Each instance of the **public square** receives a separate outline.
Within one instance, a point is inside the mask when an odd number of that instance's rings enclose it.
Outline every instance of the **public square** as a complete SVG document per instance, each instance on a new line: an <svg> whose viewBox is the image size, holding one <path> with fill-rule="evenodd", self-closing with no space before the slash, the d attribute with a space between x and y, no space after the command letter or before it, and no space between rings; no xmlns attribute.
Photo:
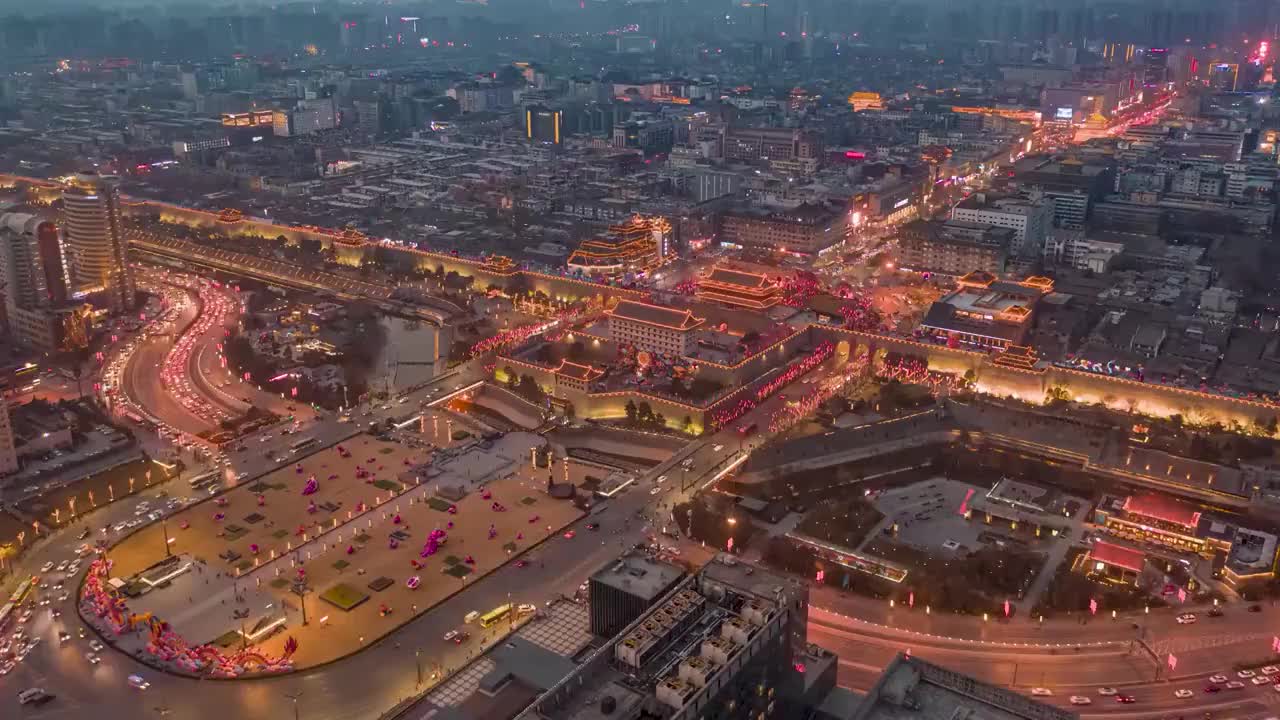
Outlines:
<svg viewBox="0 0 1280 720"><path fill-rule="evenodd" d="M420 466L430 453L362 434L138 531L110 550L114 575L138 592L153 581L157 587L129 601L131 612L162 618L192 645L214 643L233 649L252 644L264 656L279 655L288 637L298 640L295 669L336 659L374 641L577 519L581 513L570 503L543 493L545 475L534 480L528 450L537 437L517 432L489 441L465 440L437 451L430 465ZM165 556L167 531L169 551L177 560L153 569ZM429 541L434 530L445 534L443 543ZM424 557L428 544L438 547Z"/></svg>

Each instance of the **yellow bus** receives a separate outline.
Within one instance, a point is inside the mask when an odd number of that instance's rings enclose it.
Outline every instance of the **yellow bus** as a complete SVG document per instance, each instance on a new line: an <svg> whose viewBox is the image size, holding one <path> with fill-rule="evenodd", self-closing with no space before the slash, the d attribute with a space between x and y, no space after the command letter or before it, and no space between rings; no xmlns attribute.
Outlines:
<svg viewBox="0 0 1280 720"><path fill-rule="evenodd" d="M505 619L512 611L512 604L504 604L492 610L480 617L479 622L480 626L484 628L488 628Z"/></svg>

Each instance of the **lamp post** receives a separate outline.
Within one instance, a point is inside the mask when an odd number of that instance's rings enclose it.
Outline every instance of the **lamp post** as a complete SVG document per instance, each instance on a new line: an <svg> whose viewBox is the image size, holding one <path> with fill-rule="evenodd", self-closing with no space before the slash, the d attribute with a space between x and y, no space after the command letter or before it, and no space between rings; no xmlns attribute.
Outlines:
<svg viewBox="0 0 1280 720"><path fill-rule="evenodd" d="M171 557L170 540L167 530L167 517L162 517L161 521L162 525L162 536L165 552L165 557L167 558Z"/></svg>
<svg viewBox="0 0 1280 720"><path fill-rule="evenodd" d="M294 720L299 720L299 712L298 701L302 694L300 691L292 694L285 694L286 697L292 700Z"/></svg>
<svg viewBox="0 0 1280 720"><path fill-rule="evenodd" d="M415 649L415 660L417 672L417 686L420 687L423 683L421 659L420 660L421 650L419 649Z"/></svg>

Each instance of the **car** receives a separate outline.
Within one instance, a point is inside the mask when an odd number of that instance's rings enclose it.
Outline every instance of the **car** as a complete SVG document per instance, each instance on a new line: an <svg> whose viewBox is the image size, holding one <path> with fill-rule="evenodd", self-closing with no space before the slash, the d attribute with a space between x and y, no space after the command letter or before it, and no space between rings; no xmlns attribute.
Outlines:
<svg viewBox="0 0 1280 720"><path fill-rule="evenodd" d="M460 633L458 630L449 630L443 637L444 642L455 642L457 637L459 637Z"/></svg>
<svg viewBox="0 0 1280 720"><path fill-rule="evenodd" d="M1185 613L1176 617L1176 622L1179 624L1194 624L1197 620L1197 616L1193 613Z"/></svg>
<svg viewBox="0 0 1280 720"><path fill-rule="evenodd" d="M470 624L480 617L480 613L477 611L471 611L464 616L464 624Z"/></svg>
<svg viewBox="0 0 1280 720"><path fill-rule="evenodd" d="M1268 677L1259 675L1251 679L1252 684L1258 686L1272 684L1272 679Z"/></svg>
<svg viewBox="0 0 1280 720"><path fill-rule="evenodd" d="M70 597L69 593L63 593L57 597L57 602L66 602Z"/></svg>
<svg viewBox="0 0 1280 720"><path fill-rule="evenodd" d="M527 560L524 559L520 559L513 565L517 568L524 568L529 564Z"/></svg>
<svg viewBox="0 0 1280 720"><path fill-rule="evenodd" d="M1241 689L1245 687L1245 682L1237 680L1227 682L1225 686L1228 689Z"/></svg>
<svg viewBox="0 0 1280 720"><path fill-rule="evenodd" d="M666 475L661 475L657 477L656 482L657 484L661 484L665 482L668 478L668 476Z"/></svg>
<svg viewBox="0 0 1280 720"><path fill-rule="evenodd" d="M1268 676L1273 675L1280 673L1280 667L1272 665L1268 665L1261 668L1260 670L1263 674Z"/></svg>
<svg viewBox="0 0 1280 720"><path fill-rule="evenodd" d="M69 632L63 631L58 632L58 639L60 644L64 644L70 641L72 637Z"/></svg>
<svg viewBox="0 0 1280 720"><path fill-rule="evenodd" d="M1262 611L1262 607L1258 604L1253 604L1247 607L1247 611L1251 613L1258 613Z"/></svg>
<svg viewBox="0 0 1280 720"><path fill-rule="evenodd" d="M1075 695L1070 697L1070 703L1073 705L1090 705L1092 702L1091 698L1085 696Z"/></svg>
<svg viewBox="0 0 1280 720"><path fill-rule="evenodd" d="M140 676L135 674L127 676L127 682L130 686L140 690L145 690L149 688L150 683Z"/></svg>
<svg viewBox="0 0 1280 720"><path fill-rule="evenodd" d="M1121 694L1115 697L1117 703L1122 704L1132 704L1136 702L1135 696Z"/></svg>
<svg viewBox="0 0 1280 720"><path fill-rule="evenodd" d="M1051 696L1054 694L1050 689L1042 687L1035 687L1031 689L1031 694L1034 696Z"/></svg>
<svg viewBox="0 0 1280 720"><path fill-rule="evenodd" d="M526 615L535 613L537 609L535 605L528 603L522 603L517 606L516 610L519 615Z"/></svg>
<svg viewBox="0 0 1280 720"><path fill-rule="evenodd" d="M1237 672L1237 677L1244 679L1252 678L1257 674L1254 670L1244 669Z"/></svg>
<svg viewBox="0 0 1280 720"><path fill-rule="evenodd" d="M651 495L655 495L661 492L661 488L657 487L655 487L650 490L649 494Z"/></svg>
<svg viewBox="0 0 1280 720"><path fill-rule="evenodd" d="M48 573L54 569L55 565L52 561L48 561L41 568L41 573Z"/></svg>
<svg viewBox="0 0 1280 720"><path fill-rule="evenodd" d="M712 449L714 453L718 453L722 451L724 449L724 445L720 444L715 444Z"/></svg>
<svg viewBox="0 0 1280 720"><path fill-rule="evenodd" d="M1104 696L1112 696L1116 695L1118 691L1112 687L1100 687L1097 691L1099 695Z"/></svg>
<svg viewBox="0 0 1280 720"><path fill-rule="evenodd" d="M1189 689L1177 689L1174 694L1175 698L1180 699L1187 699L1193 697L1194 695L1193 691Z"/></svg>
<svg viewBox="0 0 1280 720"><path fill-rule="evenodd" d="M599 529L601 523L595 522L591 522L586 525L588 530L595 531Z"/></svg>
<svg viewBox="0 0 1280 720"><path fill-rule="evenodd" d="M98 652L102 652L105 646L97 639L94 639L89 642L89 646L93 651Z"/></svg>
<svg viewBox="0 0 1280 720"><path fill-rule="evenodd" d="M1214 694L1220 692L1222 688L1218 685L1214 684L1209 684L1204 689L1204 693L1209 694Z"/></svg>
<svg viewBox="0 0 1280 720"><path fill-rule="evenodd" d="M42 705L54 699L55 696L47 692L40 688L29 688L18 694L19 705Z"/></svg>
<svg viewBox="0 0 1280 720"><path fill-rule="evenodd" d="M564 538L568 539L572 539L576 536L576 532L574 530L570 530L564 533Z"/></svg>
<svg viewBox="0 0 1280 720"><path fill-rule="evenodd" d="M1220 684L1228 681L1228 677L1223 674L1215 674L1209 678L1209 682L1214 683Z"/></svg>
<svg viewBox="0 0 1280 720"><path fill-rule="evenodd" d="M1207 615L1211 618L1216 618L1221 617L1225 614L1222 609L1218 607L1213 607L1208 611Z"/></svg>
<svg viewBox="0 0 1280 720"><path fill-rule="evenodd" d="M95 653L91 652L86 652L84 658L92 665L98 665L101 661L101 657Z"/></svg>

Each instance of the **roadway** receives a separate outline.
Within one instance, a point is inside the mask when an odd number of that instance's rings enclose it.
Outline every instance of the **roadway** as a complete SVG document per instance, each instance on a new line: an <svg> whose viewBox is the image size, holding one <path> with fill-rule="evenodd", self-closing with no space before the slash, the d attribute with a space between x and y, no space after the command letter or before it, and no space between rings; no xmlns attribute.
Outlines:
<svg viewBox="0 0 1280 720"><path fill-rule="evenodd" d="M441 311L393 299L394 288L325 271L303 268L296 264L213 248L143 230L131 230L128 234L130 244L136 249L171 262L179 262L185 265L197 265L239 276L249 277L284 287L294 288L327 295L343 301L368 301L383 309L441 325L448 319Z"/></svg>

